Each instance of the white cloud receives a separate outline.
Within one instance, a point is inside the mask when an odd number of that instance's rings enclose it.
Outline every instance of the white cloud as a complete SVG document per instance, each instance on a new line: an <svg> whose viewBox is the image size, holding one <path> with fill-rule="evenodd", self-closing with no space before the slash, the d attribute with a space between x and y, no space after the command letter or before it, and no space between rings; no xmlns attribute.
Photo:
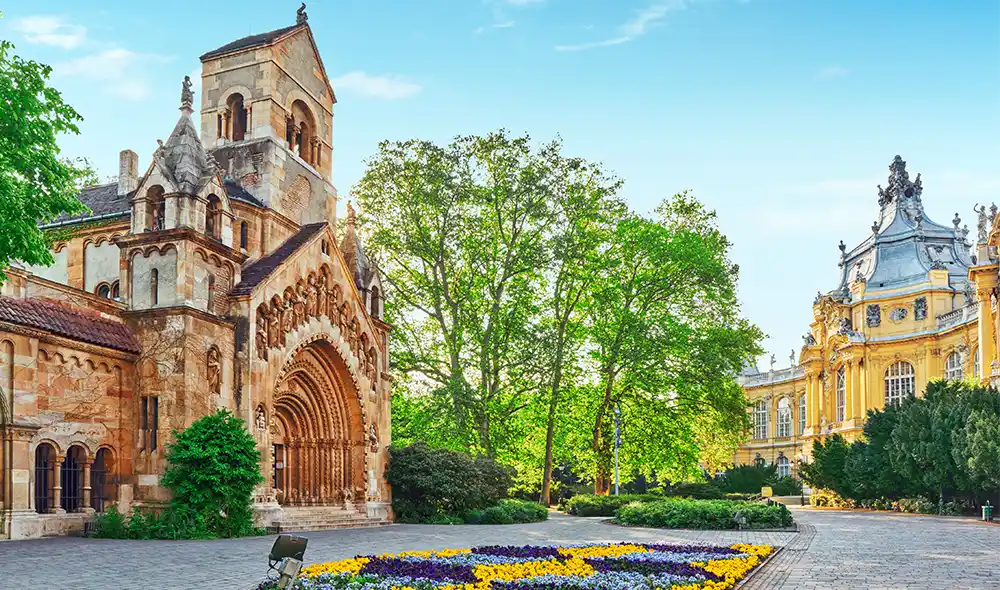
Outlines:
<svg viewBox="0 0 1000 590"><path fill-rule="evenodd" d="M505 21L492 24L491 25L481 26L474 30L474 34L480 34L484 32L489 29L498 29L511 28L515 26L515 21Z"/></svg>
<svg viewBox="0 0 1000 590"><path fill-rule="evenodd" d="M124 48L115 48L54 64L54 70L57 75L68 77L77 77L104 83L104 89L111 94L129 100L139 100L149 96L150 88L144 72L151 69L152 65L166 63L171 59L162 55L140 54Z"/></svg>
<svg viewBox="0 0 1000 590"><path fill-rule="evenodd" d="M572 44L555 45L556 51L578 51L595 48L616 45L629 42L645 34L654 26L665 18L669 13L684 10L697 0L671 0L662 2L657 2L637 11L634 17L618 27L616 35L601 41Z"/></svg>
<svg viewBox="0 0 1000 590"><path fill-rule="evenodd" d="M354 71L335 78L331 82L335 89L343 90L356 93L362 96L385 100L393 100L407 98L416 94L423 89L419 84L391 74L371 75L361 71Z"/></svg>
<svg viewBox="0 0 1000 590"><path fill-rule="evenodd" d="M13 21L13 28L22 34L28 43L56 46L65 49L72 49L82 44L86 39L87 30L84 26L67 23L63 17L59 16L36 15L23 18Z"/></svg>
<svg viewBox="0 0 1000 590"><path fill-rule="evenodd" d="M844 77L850 74L848 69L839 65L829 65L818 70L816 74L817 78L824 79L828 79Z"/></svg>

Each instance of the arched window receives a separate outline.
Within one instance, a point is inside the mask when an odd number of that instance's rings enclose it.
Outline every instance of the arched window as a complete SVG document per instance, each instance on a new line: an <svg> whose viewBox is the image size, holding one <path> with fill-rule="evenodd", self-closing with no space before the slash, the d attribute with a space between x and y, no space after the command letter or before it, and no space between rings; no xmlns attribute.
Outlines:
<svg viewBox="0 0 1000 590"><path fill-rule="evenodd" d="M973 374L974 378L978 379L980 375L980 365L979 361L978 348L973 351Z"/></svg>
<svg viewBox="0 0 1000 590"><path fill-rule="evenodd" d="M799 434L803 435L806 428L807 416L807 402L806 395L804 394L799 396L798 413Z"/></svg>
<svg viewBox="0 0 1000 590"><path fill-rule="evenodd" d="M765 460L759 455L761 454L757 454L754 460L754 465L760 468L764 467L766 464Z"/></svg>
<svg viewBox="0 0 1000 590"><path fill-rule="evenodd" d="M165 205L164 190L162 186L158 185L154 185L147 190L146 195L147 219L146 227L148 231L160 231L165 229Z"/></svg>
<svg viewBox="0 0 1000 590"><path fill-rule="evenodd" d="M113 473L113 462L111 451L107 448L102 448L97 451L94 463L91 469L91 506L95 511L99 513L104 511L108 503L113 500L113 487L111 474Z"/></svg>
<svg viewBox="0 0 1000 590"><path fill-rule="evenodd" d="M83 465L85 458L85 450L79 446L71 446L61 465L61 507L67 512L78 512L82 505L83 491Z"/></svg>
<svg viewBox="0 0 1000 590"><path fill-rule="evenodd" d="M111 286L106 283L100 283L96 289L96 294L100 297L111 299Z"/></svg>
<svg viewBox="0 0 1000 590"><path fill-rule="evenodd" d="M221 203L218 197L214 194L209 196L208 203L206 207L205 228L206 235L217 240L221 238Z"/></svg>
<svg viewBox="0 0 1000 590"><path fill-rule="evenodd" d="M758 440L767 439L768 435L767 431L768 421L768 414L767 401L761 400L755 404L753 414L753 438Z"/></svg>
<svg viewBox="0 0 1000 590"><path fill-rule="evenodd" d="M120 301L121 297L120 296L120 283L116 280L111 284L110 291L110 295L112 299L116 301Z"/></svg>
<svg viewBox="0 0 1000 590"><path fill-rule="evenodd" d="M915 376L913 366L907 362L903 361L898 361L889 366L885 374L885 403L887 406L893 404L898 404L904 399L913 395L915 390Z"/></svg>
<svg viewBox="0 0 1000 590"><path fill-rule="evenodd" d="M234 141L240 141L245 138L247 127L247 111L244 105L244 99L242 95L238 93L233 93L227 100L227 112L229 120L229 125L231 132L229 137Z"/></svg>
<svg viewBox="0 0 1000 590"><path fill-rule="evenodd" d="M54 480L53 472L55 459L54 449L48 443L42 443L37 446L35 453L35 463L34 467L35 483L34 491L35 509L37 513L49 513L52 509L52 491Z"/></svg>
<svg viewBox="0 0 1000 590"><path fill-rule="evenodd" d="M207 297L207 310L211 313L214 309L215 300L216 280L214 274L209 274L208 278Z"/></svg>
<svg viewBox="0 0 1000 590"><path fill-rule="evenodd" d="M150 278L150 297L151 305L156 306L158 303L158 269L151 269Z"/></svg>
<svg viewBox="0 0 1000 590"><path fill-rule="evenodd" d="M777 415L776 419L777 425L777 437L791 437L791 406L789 401L785 396L778 401L777 408Z"/></svg>
<svg viewBox="0 0 1000 590"><path fill-rule="evenodd" d="M843 366L838 369L836 376L836 410L835 419L837 422L841 422L845 419L846 407L846 370Z"/></svg>
<svg viewBox="0 0 1000 590"><path fill-rule="evenodd" d="M789 459L783 455L779 455L776 462L777 467L776 472L777 476L782 477L787 477L791 476L791 472L790 463Z"/></svg>
<svg viewBox="0 0 1000 590"><path fill-rule="evenodd" d="M312 153L315 149L313 139L316 134L316 127L314 118L308 106L302 100L295 100L291 106L291 115L288 132L289 148L308 163L315 164L316 159Z"/></svg>
<svg viewBox="0 0 1000 590"><path fill-rule="evenodd" d="M377 318L381 318L381 296L379 288L376 286L371 287L371 315Z"/></svg>
<svg viewBox="0 0 1000 590"><path fill-rule="evenodd" d="M947 380L960 380L964 378L961 356L958 351L952 351L946 359L944 378Z"/></svg>
<svg viewBox="0 0 1000 590"><path fill-rule="evenodd" d="M240 236L239 241L241 250L246 250L248 246L248 235L249 227L247 221L242 221L240 224Z"/></svg>

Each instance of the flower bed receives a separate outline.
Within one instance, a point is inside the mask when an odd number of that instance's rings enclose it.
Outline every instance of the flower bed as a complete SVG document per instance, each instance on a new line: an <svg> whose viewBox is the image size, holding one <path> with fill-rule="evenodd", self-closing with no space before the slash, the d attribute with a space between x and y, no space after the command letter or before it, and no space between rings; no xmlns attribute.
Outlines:
<svg viewBox="0 0 1000 590"><path fill-rule="evenodd" d="M617 543L564 546L493 546L437 551L423 551L357 557L335 562L311 565L303 568L295 588L302 590L561 590L621 589L726 590L732 588L758 566L774 550L771 546L738 544L727 547L713 546ZM270 579L259 585L259 590L276 589L276 580Z"/></svg>

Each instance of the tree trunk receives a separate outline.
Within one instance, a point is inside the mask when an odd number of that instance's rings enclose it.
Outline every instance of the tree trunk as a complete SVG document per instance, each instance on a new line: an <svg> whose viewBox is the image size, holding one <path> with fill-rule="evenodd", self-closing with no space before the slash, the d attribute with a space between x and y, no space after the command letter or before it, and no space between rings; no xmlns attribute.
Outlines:
<svg viewBox="0 0 1000 590"><path fill-rule="evenodd" d="M561 332L557 348L549 404L547 425L545 457L542 488L540 501L544 505L550 505L551 480L553 465L554 424L560 391L562 371L562 359L564 347L563 335ZM560 327L560 332L565 331Z"/></svg>

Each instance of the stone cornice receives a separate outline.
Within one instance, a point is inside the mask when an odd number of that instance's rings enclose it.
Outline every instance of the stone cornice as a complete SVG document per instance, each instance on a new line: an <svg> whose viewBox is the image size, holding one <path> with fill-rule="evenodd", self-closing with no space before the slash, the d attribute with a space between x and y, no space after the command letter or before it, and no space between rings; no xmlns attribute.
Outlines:
<svg viewBox="0 0 1000 590"><path fill-rule="evenodd" d="M138 359L137 355L76 340L59 336L37 329L0 321L0 331L17 334L31 338L35 338L44 343L68 348L95 355L122 360L128 362L133 362Z"/></svg>
<svg viewBox="0 0 1000 590"><path fill-rule="evenodd" d="M123 313L124 317L136 320L155 318L179 315L191 316L218 325L235 329L236 320L231 318L220 317L214 314L186 305L176 305L178 306L160 307L142 310L130 310Z"/></svg>
<svg viewBox="0 0 1000 590"><path fill-rule="evenodd" d="M181 227L155 232L146 232L138 234L132 234L120 237L114 240L121 247L132 247L165 242L174 243L180 241L187 240L206 248L240 265L249 257L238 250L231 248L216 240L210 238L190 227Z"/></svg>

